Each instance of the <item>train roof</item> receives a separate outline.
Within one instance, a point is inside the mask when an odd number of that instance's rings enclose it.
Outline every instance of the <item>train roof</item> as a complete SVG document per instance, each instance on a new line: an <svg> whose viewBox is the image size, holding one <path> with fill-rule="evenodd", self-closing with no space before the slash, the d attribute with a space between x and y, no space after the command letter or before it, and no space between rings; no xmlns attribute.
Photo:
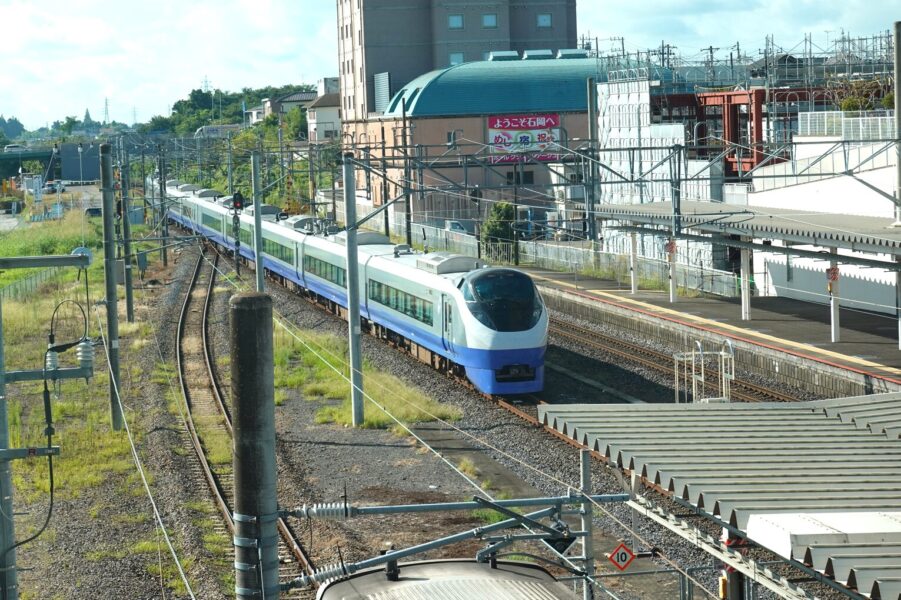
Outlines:
<svg viewBox="0 0 901 600"><path fill-rule="evenodd" d="M453 559L428 561L399 564L399 577L397 581L388 580L384 568L378 568L362 571L344 579L331 582L322 586L317 594L317 600L425 600L457 600L461 598L491 598L495 600L520 600L525 597L534 600L575 600L575 596L543 568L534 564L510 561L497 561L495 569L489 564L466 560Z"/></svg>

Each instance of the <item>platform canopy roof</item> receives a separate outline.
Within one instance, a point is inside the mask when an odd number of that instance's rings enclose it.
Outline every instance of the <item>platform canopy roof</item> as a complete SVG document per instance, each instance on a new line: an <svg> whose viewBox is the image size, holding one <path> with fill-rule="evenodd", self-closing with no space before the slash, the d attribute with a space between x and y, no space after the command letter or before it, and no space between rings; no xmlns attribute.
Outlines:
<svg viewBox="0 0 901 600"><path fill-rule="evenodd" d="M705 234L731 235L768 240L780 240L788 244L819 246L825 248L838 248L878 254L901 255L901 227L893 227L894 219L878 217L727 204L715 202L682 201L680 205L681 228ZM601 218L614 219L627 224L658 227L670 232L673 222L673 202L654 202L642 204L603 204L595 207L595 213Z"/></svg>
<svg viewBox="0 0 901 600"><path fill-rule="evenodd" d="M750 539L780 555L807 565L844 586L855 587L867 595L876 589L889 589L901 576L901 441L897 432L901 421L901 392L849 398L798 403L762 403L603 405L539 405L537 417L550 427L602 454L612 465L641 477L644 482L671 496L674 501L740 531ZM792 515L820 515L806 520ZM817 550L818 545L828 545L829 550ZM843 521L829 515L846 515Z"/></svg>

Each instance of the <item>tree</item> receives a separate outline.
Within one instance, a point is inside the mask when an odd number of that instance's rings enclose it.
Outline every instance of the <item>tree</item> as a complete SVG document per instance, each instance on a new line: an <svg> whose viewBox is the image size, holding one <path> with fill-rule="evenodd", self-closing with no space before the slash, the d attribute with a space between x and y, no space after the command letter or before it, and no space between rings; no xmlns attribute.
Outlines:
<svg viewBox="0 0 901 600"><path fill-rule="evenodd" d="M25 129L21 122L15 117L11 117L7 120L0 114L0 130L8 139L15 139L20 137L25 131Z"/></svg>
<svg viewBox="0 0 901 600"><path fill-rule="evenodd" d="M62 132L68 135L72 133L73 129L79 124L78 120L73 116L67 116L64 123L60 124L59 129Z"/></svg>
<svg viewBox="0 0 901 600"><path fill-rule="evenodd" d="M514 238L513 223L514 219L514 208L512 204L505 202L498 202L493 205L487 218L482 227L482 238L487 241L512 241Z"/></svg>
<svg viewBox="0 0 901 600"><path fill-rule="evenodd" d="M306 113L298 106L293 108L285 115L284 122L286 138L290 140L306 139L307 133Z"/></svg>
<svg viewBox="0 0 901 600"><path fill-rule="evenodd" d="M881 101L882 107L888 110L894 109L895 105L895 99L894 92L890 92L883 97Z"/></svg>

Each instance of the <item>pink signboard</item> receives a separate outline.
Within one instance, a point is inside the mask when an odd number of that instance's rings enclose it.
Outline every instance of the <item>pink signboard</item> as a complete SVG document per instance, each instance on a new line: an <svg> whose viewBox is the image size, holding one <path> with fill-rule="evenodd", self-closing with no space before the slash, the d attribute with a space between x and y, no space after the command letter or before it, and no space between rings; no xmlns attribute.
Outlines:
<svg viewBox="0 0 901 600"><path fill-rule="evenodd" d="M508 163L525 161L527 157L531 159L545 162L559 160L556 143L560 136L560 114L527 114L523 115L515 115L493 116L488 118L488 143L490 147L490 163Z"/></svg>

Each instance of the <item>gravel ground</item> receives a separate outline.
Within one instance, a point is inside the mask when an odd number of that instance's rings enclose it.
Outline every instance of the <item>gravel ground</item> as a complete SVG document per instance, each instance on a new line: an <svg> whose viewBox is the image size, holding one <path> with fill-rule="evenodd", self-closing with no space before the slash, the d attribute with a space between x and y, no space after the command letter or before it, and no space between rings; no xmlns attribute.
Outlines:
<svg viewBox="0 0 901 600"><path fill-rule="evenodd" d="M383 430L358 430L313 422L318 404L301 398L296 391L277 411L280 505L287 507L313 502L338 502L344 494L355 504L435 502L470 498L476 491L443 462L411 441ZM158 560L171 565L164 546L159 557L129 554L127 541L156 536L147 499L132 476L126 484L114 477L77 498L56 504L50 532L20 552L20 565L34 570L21 573L22 598L181 598L148 571L148 566ZM551 495L566 493L566 486L578 485L578 451L550 435L540 432L418 362L369 337L362 338L365 358L433 397L458 407L463 415L448 434L479 448L522 480L521 488ZM151 475L153 494L168 530L175 539L197 598L225 598L232 592L221 577L231 566L204 549L200 505L212 505L191 469L180 419L166 410L165 388L145 380L132 383L129 416L133 430L139 433L141 457ZM293 525L303 536L318 566L373 556L388 544L404 547L482 524L466 514L430 515L395 517L371 517L344 523L294 521ZM139 317L154 321L165 359L171 362L177 312L188 275L194 265L195 250L174 254L171 272L154 275L162 284L138 294ZM609 540L621 537L636 549L658 546L670 560L683 567L711 564L709 557L660 527L637 520L638 542L610 517L601 516L595 521ZM584 356L582 350L558 346L550 350L550 360L595 373L604 365L606 375L616 381L628 380L629 394L671 398L666 382L654 381L642 388L628 369L607 366L603 356ZM304 329L347 335L344 324L281 288L269 286L277 311ZM672 598L674 575L607 580L621 598ZM561 401L591 401L594 395L549 371L547 388ZM592 467L596 493L619 493L621 487L611 471L599 463ZM151 365L160 361L153 343L135 351L123 350L123 359ZM455 546L429 556L472 556L480 545L473 542ZM219 352L227 353L227 329L223 316L214 335ZM631 510L611 504L610 514L623 523L632 524ZM710 570L696 574L702 586L715 591L715 572ZM227 315L226 294L217 294L213 315ZM22 507L40 516L45 508L40 502ZM100 548L105 555L91 557ZM608 566L601 556L598 567ZM308 591L296 597L312 597Z"/></svg>

